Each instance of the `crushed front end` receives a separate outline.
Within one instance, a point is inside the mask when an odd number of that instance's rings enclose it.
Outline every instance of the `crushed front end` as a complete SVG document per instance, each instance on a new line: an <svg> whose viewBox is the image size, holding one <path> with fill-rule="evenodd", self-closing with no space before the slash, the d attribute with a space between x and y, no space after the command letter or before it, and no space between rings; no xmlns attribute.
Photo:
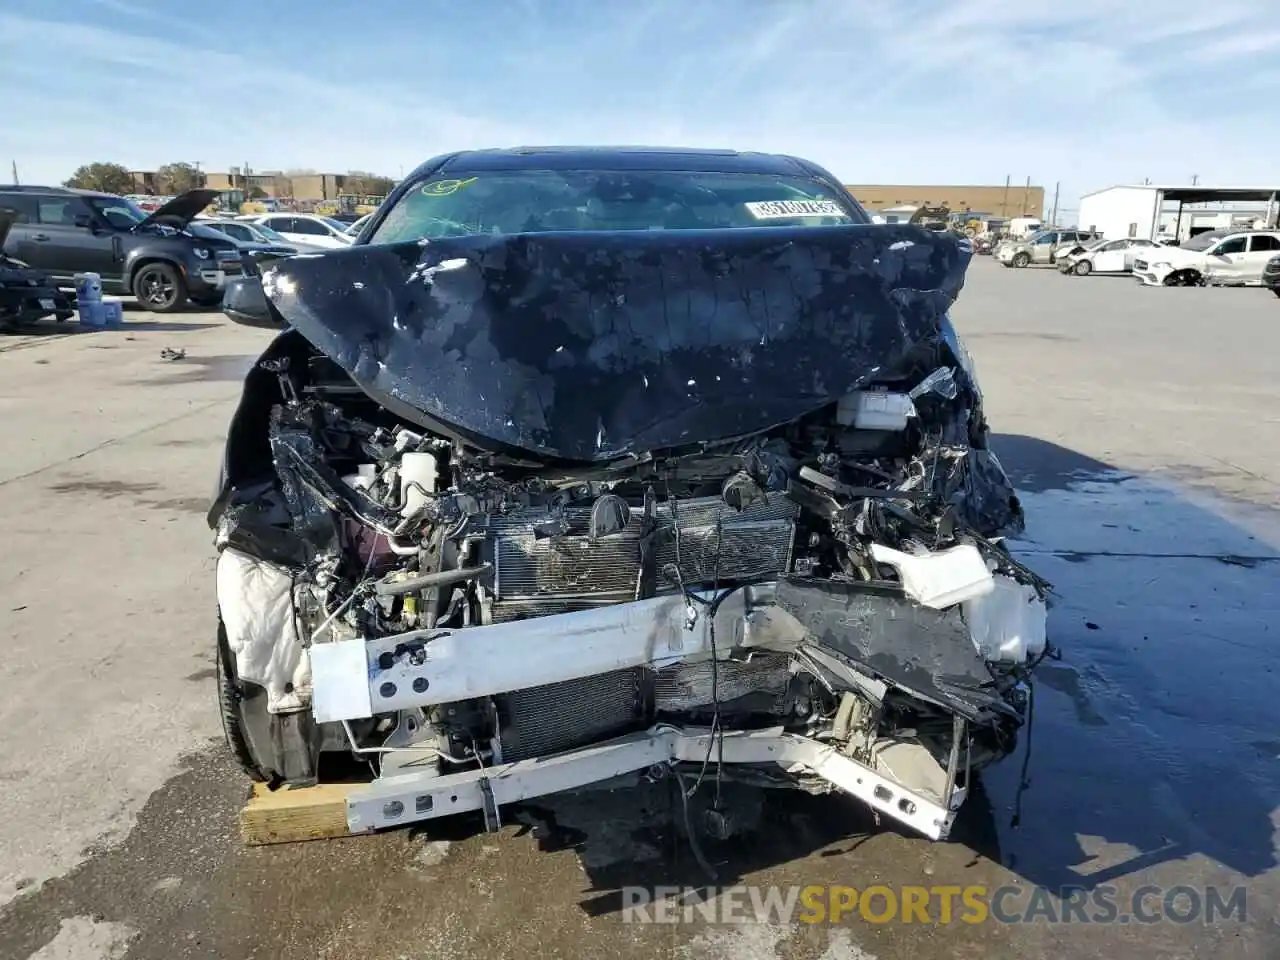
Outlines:
<svg viewBox="0 0 1280 960"><path fill-rule="evenodd" d="M1045 652L1046 583L1009 554L1000 537L1021 528L1021 507L988 441L974 369L946 318L970 256L965 242L920 228L883 226L660 235L480 237L393 247L366 247L283 263L265 276L266 295L289 324L248 375L210 521L217 531L220 677L228 739L246 769L261 780L314 782L327 752L365 760L376 776L348 796L348 825L357 832L477 810L495 827L508 803L624 777L734 778L819 792L839 789L930 838L944 839L978 769L1010 753L1025 719L1029 673Z"/></svg>

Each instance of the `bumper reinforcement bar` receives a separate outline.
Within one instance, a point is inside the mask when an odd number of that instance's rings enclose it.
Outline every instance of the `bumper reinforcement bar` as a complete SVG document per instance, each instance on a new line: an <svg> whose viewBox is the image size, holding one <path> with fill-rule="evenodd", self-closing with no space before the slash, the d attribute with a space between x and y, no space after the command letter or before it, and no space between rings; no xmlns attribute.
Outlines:
<svg viewBox="0 0 1280 960"><path fill-rule="evenodd" d="M552 756L524 760L442 775L434 770L391 775L352 790L347 795L347 825L354 834L478 810L495 819L502 806L553 793L580 788L630 773L681 762L703 762L712 733L708 730L656 726L647 731ZM954 786L946 804L914 792L822 742L776 729L723 732L723 760L727 763L773 763L789 772L814 774L887 816L934 840L946 839L965 794L964 786Z"/></svg>

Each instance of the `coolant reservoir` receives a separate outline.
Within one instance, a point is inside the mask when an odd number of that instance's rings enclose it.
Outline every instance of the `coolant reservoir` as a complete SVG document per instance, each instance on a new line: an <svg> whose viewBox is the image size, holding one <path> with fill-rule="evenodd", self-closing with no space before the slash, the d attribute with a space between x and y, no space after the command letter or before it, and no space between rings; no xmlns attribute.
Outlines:
<svg viewBox="0 0 1280 960"><path fill-rule="evenodd" d="M965 601L962 608L975 646L985 659L1013 663L1021 663L1032 657L1039 656L1046 646L1047 607L1033 588L997 573L991 593Z"/></svg>
<svg viewBox="0 0 1280 960"><path fill-rule="evenodd" d="M435 492L437 480L437 460L434 454L423 452L409 452L402 455L400 467L400 480L405 504L400 512L403 517L410 517L421 509L431 494Z"/></svg>
<svg viewBox="0 0 1280 960"><path fill-rule="evenodd" d="M856 391L841 398L838 404L836 419L839 424L867 430L901 431L905 429L910 418L917 414L911 397L903 393L880 391Z"/></svg>
<svg viewBox="0 0 1280 960"><path fill-rule="evenodd" d="M377 465L370 463L357 465L357 473L344 476L343 481L349 486L355 489L369 490L377 476Z"/></svg>

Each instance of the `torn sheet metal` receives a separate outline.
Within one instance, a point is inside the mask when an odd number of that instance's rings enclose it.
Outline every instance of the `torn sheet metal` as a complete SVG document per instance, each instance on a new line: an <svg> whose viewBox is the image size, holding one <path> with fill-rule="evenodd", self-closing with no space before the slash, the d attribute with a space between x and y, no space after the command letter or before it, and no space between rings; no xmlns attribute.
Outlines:
<svg viewBox="0 0 1280 960"><path fill-rule="evenodd" d="M972 642L959 606L937 611L912 602L897 586L791 578L779 582L776 595L778 606L793 617L820 644L866 667L875 675L951 709L970 720L990 719L993 714L1012 715L1013 711L1000 694L992 672Z"/></svg>
<svg viewBox="0 0 1280 960"><path fill-rule="evenodd" d="M941 338L944 313L959 291L970 252L952 237L911 227L843 226L702 232L680 231L479 236L334 251L322 258L292 258L273 267L263 279L267 294L283 317L371 394L445 428L547 456L584 461L756 433L833 403L877 373L898 364L919 344Z"/></svg>

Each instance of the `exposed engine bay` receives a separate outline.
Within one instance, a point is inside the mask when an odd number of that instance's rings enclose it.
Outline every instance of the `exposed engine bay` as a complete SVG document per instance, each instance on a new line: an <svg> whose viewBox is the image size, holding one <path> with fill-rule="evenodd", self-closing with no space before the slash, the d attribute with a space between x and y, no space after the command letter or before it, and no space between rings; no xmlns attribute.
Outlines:
<svg viewBox="0 0 1280 960"><path fill-rule="evenodd" d="M375 778L350 796L348 824L361 831L477 809L496 827L505 804L623 776L677 776L688 789L730 778L818 792L840 789L929 837L945 838L978 769L1011 753L1027 715L1030 671L1046 654L1046 582L1008 553L1001 537L1022 529L1022 507L992 450L971 363L945 316L970 254L963 241L913 226L774 230L769 238L699 235L717 255L691 260L664 237L507 239L483 237L349 251L285 262L266 273L266 296L290 324L248 375L210 523L216 528L224 721L236 757L255 779L314 783L326 753L365 761ZM738 308L770 318L766 333L734 316L707 324L680 304L697 296L727 304L725 283L761 293ZM584 321L565 321L567 306L539 297L550 258ZM658 382L681 396L638 405ZM602 360L598 344L623 330L627 340ZM520 324L527 342L512 348L504 323ZM678 282L655 287L678 257ZM747 336L717 342L720 323ZM690 337L654 331L683 322Z"/></svg>

